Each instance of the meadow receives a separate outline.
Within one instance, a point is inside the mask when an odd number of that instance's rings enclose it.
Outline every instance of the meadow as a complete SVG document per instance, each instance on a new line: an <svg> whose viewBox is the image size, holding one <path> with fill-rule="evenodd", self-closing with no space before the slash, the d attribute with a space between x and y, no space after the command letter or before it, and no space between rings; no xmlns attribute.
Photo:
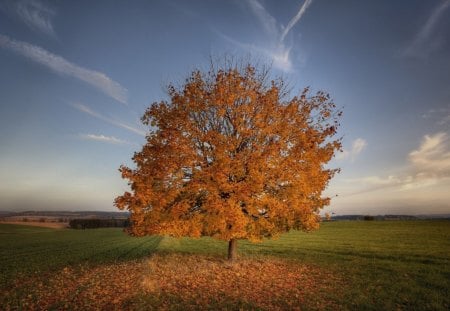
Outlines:
<svg viewBox="0 0 450 311"><path fill-rule="evenodd" d="M240 240L238 247L239 258L236 263L231 264L225 260L227 243L210 238L192 239L177 239L159 236L138 238L127 236L118 228L84 230L56 229L0 224L0 309L69 309L165 309L172 310L195 309L290 309L313 310L319 309L346 310L448 310L450 306L450 221L437 220L433 221L339 221L322 223L320 229L312 233L290 232L277 239L255 244Z"/></svg>

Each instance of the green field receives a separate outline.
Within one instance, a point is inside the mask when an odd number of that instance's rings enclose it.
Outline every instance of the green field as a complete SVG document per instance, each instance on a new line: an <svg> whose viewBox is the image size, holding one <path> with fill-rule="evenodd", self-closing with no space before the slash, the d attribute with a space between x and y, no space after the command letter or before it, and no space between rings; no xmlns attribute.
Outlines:
<svg viewBox="0 0 450 311"><path fill-rule="evenodd" d="M240 258L253 258L258 261L267 258L281 258L301 264L311 265L331 271L343 277L348 285L341 296L336 297L332 290L324 295L330 299L337 299L337 305L342 309L360 309L383 310L405 309L426 310L448 310L450 306L450 221L341 221L323 223L320 229L312 233L292 232L284 235L278 239L255 244L240 241L238 247ZM16 279L57 272L66 267L88 266L93 267L142 259L152 254L194 254L221 257L226 257L226 243L209 238L195 239L177 239L166 237L153 237L135 238L127 236L118 229L96 229L88 230L54 229L0 224L0 289L10 287ZM8 297L1 297L0 303L14 305Z"/></svg>

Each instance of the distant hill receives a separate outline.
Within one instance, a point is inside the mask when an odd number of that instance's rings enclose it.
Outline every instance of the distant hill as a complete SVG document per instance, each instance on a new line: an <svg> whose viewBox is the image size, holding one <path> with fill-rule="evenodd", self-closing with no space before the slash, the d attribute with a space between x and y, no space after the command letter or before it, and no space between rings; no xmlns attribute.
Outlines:
<svg viewBox="0 0 450 311"><path fill-rule="evenodd" d="M420 215L415 216L419 219L449 219L450 221L450 214L423 214L421 215Z"/></svg>
<svg viewBox="0 0 450 311"><path fill-rule="evenodd" d="M129 217L130 213L128 212L117 212L95 211L26 211L20 212L0 211L0 218L25 218L36 219L40 217L55 219L62 218L69 222L72 219L86 219L90 218L101 219L125 219ZM335 221L342 220L362 220L366 219L375 220L408 220L431 219L450 219L450 214L434 214L412 215L380 215L372 216L356 214L352 215L334 215L330 218Z"/></svg>
<svg viewBox="0 0 450 311"><path fill-rule="evenodd" d="M362 215L356 214L358 215L338 215L330 217L333 220L408 220L431 219L450 219L450 214L441 214L419 215L378 215L374 216Z"/></svg>
<svg viewBox="0 0 450 311"><path fill-rule="evenodd" d="M93 211L24 211L22 212L1 212L0 217L5 218L10 218L27 217L34 218L38 217L53 218L76 219L83 218L109 219L124 219L129 217L129 212L115 212Z"/></svg>

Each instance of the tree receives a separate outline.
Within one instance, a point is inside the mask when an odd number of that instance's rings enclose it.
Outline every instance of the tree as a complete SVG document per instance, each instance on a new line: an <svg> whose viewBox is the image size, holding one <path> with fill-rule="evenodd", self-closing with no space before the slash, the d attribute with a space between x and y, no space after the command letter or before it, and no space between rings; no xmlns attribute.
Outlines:
<svg viewBox="0 0 450 311"><path fill-rule="evenodd" d="M286 84L282 78L269 80L270 70L256 68L250 64L243 66L228 65L205 72L195 70L181 86L168 85L169 100L151 104L141 119L150 128L146 143L133 157L136 168L121 166L120 171L123 178L128 179L132 190L116 198L115 205L121 209L128 209L131 214L130 234L139 236L157 234L194 237L207 236L229 241L228 258L232 260L236 257L237 239L256 241L277 236L292 229L309 231L318 227L320 209L329 204L330 198L322 197L322 192L338 169L329 169L324 167L341 147L341 140L335 137L341 114L326 92L319 92L311 96L308 87L298 96L289 99Z"/></svg>

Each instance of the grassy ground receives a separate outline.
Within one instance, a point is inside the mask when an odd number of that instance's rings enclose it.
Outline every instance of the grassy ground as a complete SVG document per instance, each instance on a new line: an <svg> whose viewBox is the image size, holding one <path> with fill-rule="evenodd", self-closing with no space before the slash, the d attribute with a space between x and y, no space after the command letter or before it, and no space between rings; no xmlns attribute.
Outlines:
<svg viewBox="0 0 450 311"><path fill-rule="evenodd" d="M57 271L67 266L106 264L142 258L154 252L162 238L156 237L133 238L124 234L121 229L111 228L86 230L56 229L18 225L0 224L0 286L7 286L18 277Z"/></svg>
<svg viewBox="0 0 450 311"><path fill-rule="evenodd" d="M347 309L388 310L400 309L411 310L448 310L450 306L450 221L401 221L343 222L323 223L320 230L312 233L290 232L279 239L256 244L240 241L238 247L241 261L230 269L222 259L226 256L226 243L209 238L195 239L176 239L165 237L130 238L117 229L101 229L78 231L67 229L58 230L8 225L0 225L0 287L9 289L0 297L1 309L20 307L26 309L44 309L50 306L59 309L72 309L83 304L84 309L109 297L99 289L108 287L113 292L122 293L123 299L117 302L122 308L135 309L157 308L182 309L189 305L194 308L196 291L206 296L205 284L212 284L208 293L212 297L205 308L250 309L297 309ZM256 297L241 301L230 293L228 303L213 295L225 286L218 282L221 278L225 279L223 284L246 284L255 290L259 288L266 302L260 304ZM64 302L67 293L39 296L34 288L40 286L45 293L51 286L79 294ZM284 293L288 285L293 294L276 298L269 288L277 288ZM192 301L178 293L182 287L194 297ZM198 274L202 267L209 267L215 274ZM175 273L177 264L184 265L187 270ZM39 305L44 296L51 304ZM193 280L198 275L203 275L203 281ZM265 287L267 282L273 282L272 287ZM186 288L186 281L195 281ZM149 282L154 285L148 291ZM183 273L187 278L178 278ZM257 271L264 271L259 277ZM251 275L245 271L254 271Z"/></svg>

